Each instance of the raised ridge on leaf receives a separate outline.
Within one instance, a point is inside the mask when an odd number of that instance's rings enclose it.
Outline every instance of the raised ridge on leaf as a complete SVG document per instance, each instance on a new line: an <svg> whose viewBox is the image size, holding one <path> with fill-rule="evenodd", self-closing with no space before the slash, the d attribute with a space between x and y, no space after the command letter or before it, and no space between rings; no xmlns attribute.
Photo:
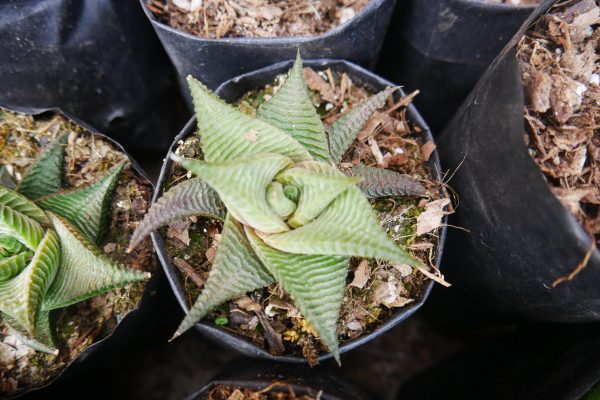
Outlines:
<svg viewBox="0 0 600 400"><path fill-rule="evenodd" d="M272 153L284 155L295 161L312 160L311 155L303 146L282 130L268 123L245 114L236 108L224 102L208 90L203 84L191 77L187 77L193 100L202 150L205 160L209 162L223 162L258 153Z"/></svg>
<svg viewBox="0 0 600 400"><path fill-rule="evenodd" d="M25 175L20 183L17 187L17 191L30 199L35 200L46 195L53 193L61 189L63 177L63 167L64 149L68 136L64 134L41 153L41 154Z"/></svg>
<svg viewBox="0 0 600 400"><path fill-rule="evenodd" d="M174 337L181 335L206 315L206 313L215 307L229 300L237 298L247 293L268 285L273 282L273 278L258 259L246 237L242 225L229 215L225 220L220 243L206 284L198 298L175 333Z"/></svg>
<svg viewBox="0 0 600 400"><path fill-rule="evenodd" d="M150 232L177 220L191 216L204 216L221 220L225 218L225 208L218 195L207 183L203 182L200 178L194 177L175 186L161 196L150 208L142 221L133 234L130 242L129 249L135 248Z"/></svg>
<svg viewBox="0 0 600 400"><path fill-rule="evenodd" d="M90 241L65 219L49 212L50 218L60 240L62 250L58 272L46 295L42 306L45 311L64 307L133 282L144 281L150 277L149 273L131 269L109 259Z"/></svg>
<svg viewBox="0 0 600 400"><path fill-rule="evenodd" d="M268 102L263 104L257 111L257 117L277 127L290 134L294 139L305 147L317 161L330 162L328 142L322 122L310 98L303 71L302 62L298 53L297 58L284 83Z"/></svg>
<svg viewBox="0 0 600 400"><path fill-rule="evenodd" d="M36 201L40 206L57 214L67 219L93 242L97 243L106 228L110 212L110 204L113 192L118 182L119 175L127 163L123 161L114 166L109 172L92 184L57 193L42 198Z"/></svg>
<svg viewBox="0 0 600 400"><path fill-rule="evenodd" d="M401 174L397 172L389 170L366 166L361 163L348 171L349 175L363 178L358 186L368 198L377 198L395 196L425 196L427 192L425 188L416 180L407 175Z"/></svg>
<svg viewBox="0 0 600 400"><path fill-rule="evenodd" d="M292 165L292 161L287 157L276 154L255 154L237 160L215 163L208 163L192 159L172 158L177 162L207 183L217 192L230 213L241 222L264 232L282 232L290 229L281 218L269 205L266 198L266 191L268 186L279 171Z"/></svg>
<svg viewBox="0 0 600 400"><path fill-rule="evenodd" d="M381 108L385 103L386 99L398 88L387 88L365 100L329 126L327 130L329 141L330 152L332 161L336 164L340 162L342 158L357 137L361 129L377 109Z"/></svg>
<svg viewBox="0 0 600 400"><path fill-rule="evenodd" d="M0 256L6 257L10 255L14 255L25 251L28 248L25 246L14 237L6 234L0 234Z"/></svg>
<svg viewBox="0 0 600 400"><path fill-rule="evenodd" d="M36 316L36 319L33 337L28 334L23 327L19 325L17 321L6 314L0 312L0 316L7 325L12 334L14 334L19 340L23 344L35 350L55 355L59 353L58 349L56 347L50 324L50 317L48 311L39 310Z"/></svg>
<svg viewBox="0 0 600 400"><path fill-rule="evenodd" d="M422 268L422 262L409 254L398 246L384 231L364 194L357 187L352 186L337 197L316 219L301 227L287 232L272 234L257 232L260 237L270 246L281 251L297 254L308 254L319 255L326 254L344 256L357 256L371 258L376 258L409 265L418 268ZM314 162L306 162L301 165L310 169L329 173L333 175L342 173L328 165Z"/></svg>
<svg viewBox="0 0 600 400"><path fill-rule="evenodd" d="M0 258L0 282L5 281L15 276L21 272L26 266L33 253L28 251L8 257L4 258Z"/></svg>
<svg viewBox="0 0 600 400"><path fill-rule="evenodd" d="M5 165L0 165L0 186L7 188L12 190L16 188L16 182L8 171Z"/></svg>
<svg viewBox="0 0 600 400"><path fill-rule="evenodd" d="M246 227L246 234L254 250L265 266L291 297L303 316L313 325L322 341L327 347L338 363L340 363L337 330L337 322L342 304L349 261L349 257L341 256L292 254L279 251L266 245L251 229Z"/></svg>
<svg viewBox="0 0 600 400"><path fill-rule="evenodd" d="M15 319L31 336L35 337L35 324L38 311L48 288L54 280L59 264L61 249L58 238L55 232L51 230L47 230L34 255L28 266L20 273L11 279L0 283L0 311Z"/></svg>
<svg viewBox="0 0 600 400"><path fill-rule="evenodd" d="M7 188L0 186L0 204L2 204L33 219L38 222L45 225L50 225L50 221L44 211L35 204L35 203L24 196Z"/></svg>
<svg viewBox="0 0 600 400"><path fill-rule="evenodd" d="M1 203L0 204L0 234L8 235L13 237L31 250L35 251L37 248L44 235L44 231L39 223L23 214Z"/></svg>

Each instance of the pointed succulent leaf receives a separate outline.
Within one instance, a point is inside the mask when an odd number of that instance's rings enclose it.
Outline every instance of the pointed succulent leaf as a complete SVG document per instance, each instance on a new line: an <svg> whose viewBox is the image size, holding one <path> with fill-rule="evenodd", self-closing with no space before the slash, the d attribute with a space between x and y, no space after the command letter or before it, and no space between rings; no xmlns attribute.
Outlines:
<svg viewBox="0 0 600 400"><path fill-rule="evenodd" d="M327 128L331 158L335 165L339 163L354 141L362 128L376 110L380 108L384 105L386 100L397 88L387 88L367 99L340 118Z"/></svg>
<svg viewBox="0 0 600 400"><path fill-rule="evenodd" d="M153 204L132 236L129 249L135 248L150 232L177 220L191 216L203 216L223 220L225 216L225 208L218 195L209 185L198 178L192 178L177 185L172 188Z"/></svg>
<svg viewBox="0 0 600 400"><path fill-rule="evenodd" d="M4 256L17 254L22 252L28 249L22 243L12 236L4 234L0 234L0 254L4 255Z"/></svg>
<svg viewBox="0 0 600 400"><path fill-rule="evenodd" d="M426 196L426 189L416 180L407 175L401 174L397 172L389 170L365 166L362 163L348 171L348 175L361 177L362 181L358 185L367 198L377 198L395 196Z"/></svg>
<svg viewBox="0 0 600 400"><path fill-rule="evenodd" d="M257 110L257 117L262 120L288 133L308 150L315 160L326 162L330 161L328 144L323 125L309 96L308 89L305 82L302 63L299 54L284 83L274 96Z"/></svg>
<svg viewBox="0 0 600 400"><path fill-rule="evenodd" d="M378 220L367 199L358 188L353 186L338 196L323 213L313 221L301 227L284 233L268 234L257 232L268 245L281 251L297 254L356 256L381 259L410 265L416 267L421 267L422 263L402 249L387 235L380 225ZM334 176L342 173L323 163L307 162L299 164L305 168L328 173Z"/></svg>
<svg viewBox="0 0 600 400"><path fill-rule="evenodd" d="M40 208L32 201L20 194L4 187L0 186L0 203L44 225L49 225L50 221L44 211Z"/></svg>
<svg viewBox="0 0 600 400"><path fill-rule="evenodd" d="M0 186L13 190L16 188L16 182L8 171L6 166L4 165L0 165Z"/></svg>
<svg viewBox="0 0 600 400"><path fill-rule="evenodd" d="M290 229L287 225L268 204L265 194L268 186L278 172L292 164L291 160L287 157L276 154L255 154L245 158L231 161L216 163L208 163L191 159L173 158L177 162L207 183L217 192L230 213L239 221L263 232L282 232Z"/></svg>
<svg viewBox="0 0 600 400"><path fill-rule="evenodd" d="M5 281L15 276L21 272L26 266L33 253L28 251L8 257L4 258L0 258L0 282Z"/></svg>
<svg viewBox="0 0 600 400"><path fill-rule="evenodd" d="M106 228L110 212L110 204L113 192L118 182L118 178L120 173L126 164L125 162L121 162L114 167L104 176L94 183L82 187L69 190L41 198L36 203L45 209L49 210L67 219L93 242L97 243Z"/></svg>
<svg viewBox="0 0 600 400"><path fill-rule="evenodd" d="M325 174L318 172L296 167L287 169L276 176L276 180L284 184L294 186L300 189L300 194L297 208L293 214L287 222L291 227L298 227L304 225L312 220L316 217L341 193L358 182L361 178L353 177L347 177L342 174Z"/></svg>
<svg viewBox="0 0 600 400"><path fill-rule="evenodd" d="M177 330L174 337L178 336L187 330L206 315L213 308L227 301L241 296L249 292L266 286L273 282L273 278L258 259L246 237L242 225L229 215L225 220L221 240L206 285L198 298Z"/></svg>
<svg viewBox="0 0 600 400"><path fill-rule="evenodd" d="M0 204L0 235L7 235L15 238L31 250L35 251L37 248L44 235L43 229L39 223L23 214L1 203Z"/></svg>
<svg viewBox="0 0 600 400"><path fill-rule="evenodd" d="M61 250L58 237L54 231L48 229L28 266L20 273L12 279L0 283L0 311L8 315L14 319L26 330L29 335L35 336L35 326L37 313L49 286L51 285L58 269Z"/></svg>
<svg viewBox="0 0 600 400"><path fill-rule="evenodd" d="M223 162L258 153L272 153L284 155L295 161L310 160L311 156L303 146L282 130L272 125L243 113L234 107L225 103L194 78L188 76L188 81L193 99L202 149L206 162Z"/></svg>
<svg viewBox="0 0 600 400"><path fill-rule="evenodd" d="M43 305L43 310L49 310L61 308L133 282L143 281L149 278L149 273L133 270L110 260L90 241L65 219L49 212L53 226L60 239L62 253L60 259L60 266L57 274L45 297Z"/></svg>
<svg viewBox="0 0 600 400"><path fill-rule="evenodd" d="M271 182L267 187L266 195L267 201L269 205L275 212L279 217L286 218L294 212L296 208L296 203L285 196L283 185L279 182Z"/></svg>
<svg viewBox="0 0 600 400"><path fill-rule="evenodd" d="M23 327L19 325L17 321L6 314L0 312L0 317L8 326L12 334L14 334L19 340L23 344L35 350L55 355L59 352L55 345L49 319L50 317L48 311L39 310L36 317L34 332L34 337L30 336Z"/></svg>
<svg viewBox="0 0 600 400"><path fill-rule="evenodd" d="M250 228L246 228L246 233L254 250L265 266L291 297L303 316L313 325L322 340L339 364L339 355L337 331L337 322L342 304L349 262L349 258L344 256L311 255L291 254L280 251L266 245Z"/></svg>
<svg viewBox="0 0 600 400"><path fill-rule="evenodd" d="M64 148L67 141L67 135L63 135L46 149L42 153L32 166L27 172L18 186L17 191L26 197L34 200L57 191L61 189L63 176L63 166Z"/></svg>

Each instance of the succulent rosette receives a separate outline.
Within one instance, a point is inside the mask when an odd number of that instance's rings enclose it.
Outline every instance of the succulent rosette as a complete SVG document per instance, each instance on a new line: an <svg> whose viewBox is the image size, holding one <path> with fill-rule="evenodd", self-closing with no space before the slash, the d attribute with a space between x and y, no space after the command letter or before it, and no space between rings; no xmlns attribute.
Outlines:
<svg viewBox="0 0 600 400"><path fill-rule="evenodd" d="M423 195L426 189L406 175L360 165L346 175L336 167L368 119L397 88L389 88L369 98L325 129L311 101L304 79L302 64L299 56L286 80L273 97L258 109L255 118L224 102L191 76L188 80L195 108L203 160L170 156L195 176L169 190L154 204L132 237L131 248L153 230L183 217L200 215L224 221L221 237L208 279L200 295L175 334L179 336L218 305L277 281L290 296L302 314L314 327L322 341L339 362L339 353L336 329L351 257L379 258L425 270L425 266L390 238L382 228L367 198L395 195Z"/></svg>
<svg viewBox="0 0 600 400"><path fill-rule="evenodd" d="M23 343L37 350L54 354L58 353L50 320L51 312L127 284L148 279L150 274L130 269L109 259L96 245L107 227L111 196L125 162L118 164L104 176L91 184L69 190L62 190L64 149L67 139L65 134L42 153L17 186L9 179L3 179L0 183L0 317Z"/></svg>

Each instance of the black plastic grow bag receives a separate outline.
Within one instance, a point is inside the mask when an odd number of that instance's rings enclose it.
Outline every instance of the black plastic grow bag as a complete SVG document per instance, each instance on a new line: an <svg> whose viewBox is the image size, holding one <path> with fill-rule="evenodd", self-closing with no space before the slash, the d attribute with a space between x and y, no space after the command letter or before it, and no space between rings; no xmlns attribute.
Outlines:
<svg viewBox="0 0 600 400"><path fill-rule="evenodd" d="M222 84L215 92L227 102L233 102L249 91L272 83L277 75L287 72L292 67L293 61L286 61L240 76ZM203 320L196 324L196 328L206 336L249 356L294 363L306 363L304 358L284 355L274 356L264 349L234 334L220 328L212 322ZM385 88L397 85L385 80L357 65L350 62L339 60L323 59L319 60L305 60L304 65L320 71L330 67L334 70L347 73L354 84L362 86L377 92ZM392 328L410 316L420 308L427 298L434 283L430 281L426 286L421 298L398 310L392 318L375 330L345 343L340 346L340 353L346 352L368 342ZM152 236L157 254L179 302L185 312L189 310L188 300L164 243L162 236L153 231ZM161 197L169 178L173 160L168 156L175 151L181 141L196 132L196 121L193 117L175 139L162 167L153 200L155 202ZM407 119L413 122L423 130L428 141L434 141L429 129L414 106L410 104L407 109ZM429 162L429 168L434 179L441 180L438 154L433 152ZM440 232L439 243L434 265L439 267L446 236L445 220ZM319 356L319 362L332 358L330 353ZM399 91L396 96L404 96L404 92Z"/></svg>
<svg viewBox="0 0 600 400"><path fill-rule="evenodd" d="M374 67L395 5L396 0L373 0L360 12L348 22L322 35L313 36L259 38L237 38L205 39L177 30L158 21L145 5L146 0L139 0L178 72L182 91L191 105L186 80L187 75L192 75L213 90L227 80L248 72L282 61L294 58L299 49L304 58L335 58L348 60L367 67Z"/></svg>
<svg viewBox="0 0 600 400"><path fill-rule="evenodd" d="M347 383L331 373L320 370L312 370L295 365L274 363L265 361L247 360L236 359L227 365L222 373L201 389L185 399L188 400L206 400L209 394L216 386L223 385L241 389L262 390L277 382L276 390L289 394L290 388L296 396L307 395L324 400L357 400L366 399L365 394L358 391Z"/></svg>
<svg viewBox="0 0 600 400"><path fill-rule="evenodd" d="M468 400L510 400L517 399L540 400L563 400L594 399L585 397L593 386L600 380L600 326L596 324L587 325L537 324L495 337L482 340L456 355L420 373L403 384L396 396L396 400L432 400L441 398Z"/></svg>
<svg viewBox="0 0 600 400"><path fill-rule="evenodd" d="M454 229L449 232L445 264L448 279L468 297L467 301L482 305L504 317L564 322L600 321L600 250L594 250L586 267L574 279L552 287L556 279L569 275L582 260L592 245L592 240L573 216L551 192L542 172L529 154L523 136L525 132L523 84L516 56L516 44L533 21L549 9L551 3L545 2L523 26L490 67L443 134L438 139L440 155L445 167L452 171L457 170L450 184L458 193L460 204L450 223L465 228L470 232Z"/></svg>
<svg viewBox="0 0 600 400"><path fill-rule="evenodd" d="M392 80L404 83L407 91L420 90L421 94L415 99L415 103L429 124L435 135L439 133L445 124L453 115L486 69L535 8L528 6L518 6L488 3L481 0L408 0L398 5L383 49L380 66L382 74Z"/></svg>
<svg viewBox="0 0 600 400"><path fill-rule="evenodd" d="M144 149L164 151L172 141L172 134L181 126L176 124L173 104L178 94L174 71L159 41L135 0L99 0L89 1L67 0L9 0L0 2L0 106L31 114L56 106L67 112L78 116L96 129L117 140L130 150Z"/></svg>
<svg viewBox="0 0 600 400"><path fill-rule="evenodd" d="M142 351L146 347L166 340L177 325L178 312L167 281L163 271L157 266L146 286L138 306L120 319L111 334L102 339L95 342L88 347L55 377L42 386L10 396L0 394L0 399L24 398L29 399L47 399L51 390L85 371L106 368L114 359L123 354L130 354ZM147 181L150 186L154 187L140 166L118 142L100 133L82 121L57 108L37 111L34 116L61 114L91 133L108 141L118 150L127 156L132 168L139 177Z"/></svg>

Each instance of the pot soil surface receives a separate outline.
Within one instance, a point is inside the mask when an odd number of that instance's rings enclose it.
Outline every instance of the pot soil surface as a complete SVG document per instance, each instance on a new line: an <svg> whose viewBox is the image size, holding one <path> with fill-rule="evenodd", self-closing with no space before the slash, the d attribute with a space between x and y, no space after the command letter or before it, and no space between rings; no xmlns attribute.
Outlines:
<svg viewBox="0 0 600 400"><path fill-rule="evenodd" d="M226 385L217 385L208 391L209 392L198 400L319 400L322 394L322 390L313 395L296 393L292 387L284 382L273 382L272 384L257 390L253 389L243 388Z"/></svg>
<svg viewBox="0 0 600 400"><path fill-rule="evenodd" d="M411 176L425 187L426 195L422 197L392 197L371 201L385 230L400 244L407 247L413 255L435 270L433 263L437 250L438 234L445 208L450 202L445 193L443 183L433 180L425 164L435 148L434 144L423 139L424 131L406 119L406 106L410 104L416 92L396 101L392 99L369 120L342 161L341 168L350 168L361 162L369 166L389 169ZM206 317L224 329L235 333L266 349L274 355L286 354L305 357L310 364L316 364L319 355L327 352L311 325L302 317L287 294L275 283L266 288L256 291L219 307ZM398 309L420 297L429 278L444 282L442 278L433 274L427 277L409 267L353 257L338 325L339 340L342 344L372 331L390 319ZM192 217L171 224L163 233L169 253L178 270L191 306L207 279L220 237L222 222L205 218ZM364 88L354 85L347 74L339 74L329 69L322 73L305 67L305 76L318 112L326 126L372 94ZM285 78L282 74L270 85L261 90L248 93L237 102L242 111L251 114L276 91ZM200 141L196 134L179 143L176 154L189 158L201 158ZM171 178L164 191L190 176L183 168L173 165Z"/></svg>
<svg viewBox="0 0 600 400"><path fill-rule="evenodd" d="M585 0L577 3L564 2L554 8L531 27L518 46L518 56L527 99L525 114L527 133L524 138L529 148L529 153L542 171L552 192L577 219L590 236L596 239L587 254L587 259L600 243L600 69L598 50L600 46L600 6L593 0ZM588 260L583 260L570 276L556 280L554 284L573 278L586 264Z"/></svg>
<svg viewBox="0 0 600 400"><path fill-rule="evenodd" d="M55 329L59 353L55 355L35 351L21 343L0 319L0 394L13 394L44 385L57 376L90 345L110 335L120 320L129 312L135 309L141 299L145 283L136 283L53 312L51 316ZM78 187L96 180L121 161L127 160L127 156L115 147L111 142L80 127L61 115L34 117L0 110L0 163L6 167L1 178L18 182L45 146L67 133L68 141L65 151L65 181L68 188ZM128 165L121 173L112 201L110 225L99 246L109 257L134 269L153 272L156 266L151 243L148 239L132 253L125 253L129 238L148 209L151 199L152 187L147 180L139 175Z"/></svg>
<svg viewBox="0 0 600 400"><path fill-rule="evenodd" d="M370 0L293 0L289 1L273 0L149 0L146 4L159 21L180 30L200 37L214 39L230 37L251 37L308 36L322 34L348 21L363 9Z"/></svg>

